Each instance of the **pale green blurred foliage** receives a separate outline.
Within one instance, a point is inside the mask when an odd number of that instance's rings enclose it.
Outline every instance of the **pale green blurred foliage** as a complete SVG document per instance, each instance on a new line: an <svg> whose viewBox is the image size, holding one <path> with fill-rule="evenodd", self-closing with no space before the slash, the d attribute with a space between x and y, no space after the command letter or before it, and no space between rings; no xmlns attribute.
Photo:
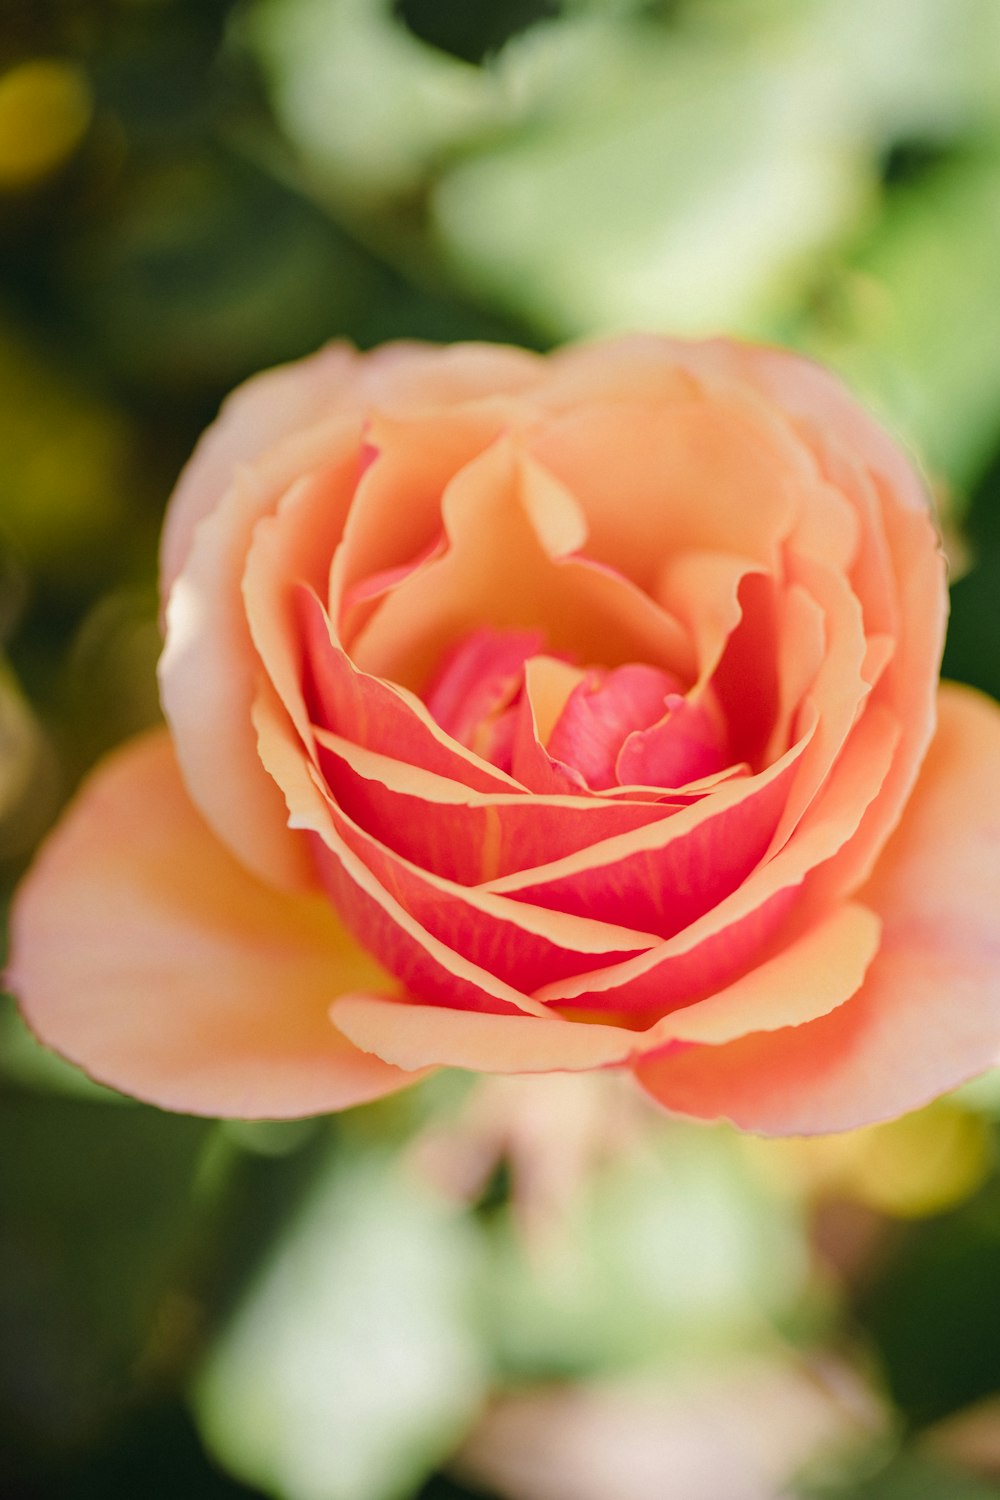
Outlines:
<svg viewBox="0 0 1000 1500"><path fill-rule="evenodd" d="M949 484L968 485L980 475L995 440L1000 341L988 311L1000 299L997 206L1000 201L1000 9L990 0L709 0L680 6L669 28L645 4L576 3L513 40L483 69L434 51L394 24L387 0L259 0L248 8L246 35L262 59L279 119L295 149L308 191L337 209L382 249L424 266L439 257L459 284L554 340L634 327L791 340L844 370ZM880 177L891 151L912 146L962 157L943 161L932 187L886 199Z"/></svg>

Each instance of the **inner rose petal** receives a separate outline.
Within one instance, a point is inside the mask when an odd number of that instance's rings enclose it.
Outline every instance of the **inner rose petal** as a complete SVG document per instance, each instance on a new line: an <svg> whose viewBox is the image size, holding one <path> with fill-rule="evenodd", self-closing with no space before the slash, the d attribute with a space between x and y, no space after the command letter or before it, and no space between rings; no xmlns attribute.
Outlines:
<svg viewBox="0 0 1000 1500"><path fill-rule="evenodd" d="M572 691L550 735L547 748L552 756L578 769L592 788L601 789L620 783L617 773L617 761L627 738L635 731L647 730L662 720L669 700L682 705L681 683L676 677L648 664L629 663L610 671L593 667Z"/></svg>
<svg viewBox="0 0 1000 1500"><path fill-rule="evenodd" d="M634 783L647 787L678 787L719 773L729 764L724 718L710 688L695 702L688 699L678 676L646 663L629 663L610 669L594 666L583 668L539 652L540 632L481 629L472 632L447 652L424 697L432 716L449 734L531 788L545 793L603 791Z"/></svg>
<svg viewBox="0 0 1000 1500"><path fill-rule="evenodd" d="M543 639L538 631L497 631L484 628L472 632L448 651L424 696L429 710L440 726L464 745L488 756L487 741L489 728L522 688L524 663L540 649Z"/></svg>

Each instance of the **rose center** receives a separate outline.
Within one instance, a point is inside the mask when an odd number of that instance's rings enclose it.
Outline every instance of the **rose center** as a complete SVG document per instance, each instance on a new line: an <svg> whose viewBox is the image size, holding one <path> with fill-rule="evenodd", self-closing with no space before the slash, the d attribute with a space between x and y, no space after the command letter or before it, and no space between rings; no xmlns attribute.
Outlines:
<svg viewBox="0 0 1000 1500"><path fill-rule="evenodd" d="M516 773L517 747L528 738L542 749L549 762L579 787L597 791L632 785L679 788L722 771L730 761L724 719L710 686L696 695L686 691L676 675L646 663L627 663L618 667L580 666L565 657L546 654L540 632L482 628L470 633L445 655L424 696L434 720L452 737L508 773Z"/></svg>

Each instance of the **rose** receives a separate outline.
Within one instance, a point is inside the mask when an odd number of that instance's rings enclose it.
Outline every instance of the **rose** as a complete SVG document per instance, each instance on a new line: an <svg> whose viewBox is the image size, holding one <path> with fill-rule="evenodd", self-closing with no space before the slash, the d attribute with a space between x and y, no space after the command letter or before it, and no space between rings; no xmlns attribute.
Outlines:
<svg viewBox="0 0 1000 1500"><path fill-rule="evenodd" d="M973 692L936 684L946 604L943 568L924 494L907 461L835 381L798 357L724 342L685 345L649 337L537 356L504 348L393 346L364 357L339 346L250 382L231 397L184 472L167 515L162 557L166 631L160 684L169 728L120 751L90 781L40 856L15 905L11 982L37 1035L106 1082L172 1108L246 1116L303 1114L375 1097L435 1064L508 1072L627 1067L668 1108L774 1132L844 1128L913 1107L994 1061L1000 1040L1000 813L1000 714Z"/></svg>

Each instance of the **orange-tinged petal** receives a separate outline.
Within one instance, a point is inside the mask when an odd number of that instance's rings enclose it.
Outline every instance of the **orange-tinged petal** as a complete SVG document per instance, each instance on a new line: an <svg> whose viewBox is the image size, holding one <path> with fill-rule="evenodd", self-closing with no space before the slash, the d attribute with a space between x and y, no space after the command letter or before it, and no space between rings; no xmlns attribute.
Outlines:
<svg viewBox="0 0 1000 1500"><path fill-rule="evenodd" d="M443 1007L400 1004L370 996L347 996L333 1005L332 1012L336 1025L358 1046L382 1058L392 1057L396 1066L417 1069L426 1066L427 1057L441 1058L445 1065L483 1072L518 1073L589 1070L622 1062L635 1045L632 1033L611 1026L571 1024L559 1019L485 1013Z"/></svg>
<svg viewBox="0 0 1000 1500"><path fill-rule="evenodd" d="M159 672L162 703L174 737L178 759L190 796L217 834L260 879L285 888L308 889L312 874L297 842L288 837L281 795L259 765L251 716L260 665L250 633L242 593L245 564L257 524L272 513L287 490L305 473L321 470L330 510L328 527L347 511L358 464L361 433L356 419L342 419L331 426L291 437L268 453L255 468L241 470L220 503L197 529L184 569L174 585L167 606L167 634ZM324 587L327 560L320 555L315 559Z"/></svg>
<svg viewBox="0 0 1000 1500"><path fill-rule="evenodd" d="M795 522L795 503L787 479L812 479L816 468L806 449L767 413L739 399L658 401L624 399L586 403L541 425L528 439L532 456L574 494L589 524L587 555L612 567L652 593L664 559L685 549L738 552L770 568L777 564L780 544Z"/></svg>
<svg viewBox="0 0 1000 1500"><path fill-rule="evenodd" d="M311 426L330 413L336 400L343 397L359 367L358 354L346 344L329 344L309 358L266 371L245 382L226 398L214 423L205 431L179 478L169 505L161 542L161 591L165 600L184 565L198 524L215 509L229 488L235 472L289 434Z"/></svg>
<svg viewBox="0 0 1000 1500"><path fill-rule="evenodd" d="M710 796L659 821L610 838L564 858L490 882L494 891L534 903L671 937L731 893L750 874L770 845L801 756L810 739L807 735L780 760L756 777L720 784Z"/></svg>
<svg viewBox="0 0 1000 1500"><path fill-rule="evenodd" d="M166 1108L201 1114L256 1118L297 1117L356 1104L395 1090L413 1079L356 1050L329 1021L330 1002L343 992L393 990L393 981L353 943L320 897L282 895L258 883L212 835L186 796L167 735L157 731L119 750L96 771L58 826L15 900L8 981L30 1026L42 1040L100 1081Z"/></svg>
<svg viewBox="0 0 1000 1500"><path fill-rule="evenodd" d="M553 1020L422 1007L399 1000L360 996L344 997L333 1005L334 1020L357 1045L406 1069L442 1064L493 1073L571 1071L619 1065L673 1041L721 1043L751 1031L768 1031L811 1020L844 1003L859 988L877 945L880 922L871 912L854 903L832 912L774 957L710 998L675 1012L641 1033L599 1023L583 1025Z"/></svg>
<svg viewBox="0 0 1000 1500"><path fill-rule="evenodd" d="M756 389L773 410L784 412L819 446L832 445L851 455L854 461L885 477L900 500L916 512L926 511L926 496L915 471L900 448L837 378L812 361L782 349L719 339L696 343L674 345L684 366L699 376L727 388Z"/></svg>
<svg viewBox="0 0 1000 1500"><path fill-rule="evenodd" d="M691 647L679 624L629 580L605 566L567 554L553 555L549 548L574 542L580 534L574 527L575 498L563 490L558 505L553 498L558 484L545 470L522 455L510 439L500 438L459 471L447 487L440 503L449 545L444 553L410 575L387 597L352 643L351 652L358 667L369 674L390 678L419 693L430 681L449 647L476 628L543 630L548 650L568 653L581 662L609 665L641 659L690 677Z"/></svg>
<svg viewBox="0 0 1000 1500"><path fill-rule="evenodd" d="M641 1062L636 1071L643 1086L672 1111L705 1117L726 1116L745 1128L768 1134L805 1134L852 1128L915 1108L1000 1060L1000 817L996 793L1000 772L1000 709L969 689L942 688L938 730L903 818L861 896L883 919L883 936L862 988L849 1002L823 1018L765 1036L757 1034L716 1048L695 1046Z"/></svg>

